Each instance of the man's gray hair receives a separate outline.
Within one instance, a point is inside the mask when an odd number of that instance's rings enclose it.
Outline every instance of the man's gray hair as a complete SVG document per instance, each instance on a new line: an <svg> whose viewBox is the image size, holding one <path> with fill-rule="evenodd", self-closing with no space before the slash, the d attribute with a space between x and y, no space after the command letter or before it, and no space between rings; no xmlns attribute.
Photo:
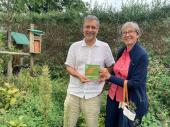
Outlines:
<svg viewBox="0 0 170 127"><path fill-rule="evenodd" d="M100 26L100 22L98 18L94 15L88 15L84 18L84 22L87 21L91 20L89 21L94 20L98 21L97 22L97 26L99 27Z"/></svg>
<svg viewBox="0 0 170 127"><path fill-rule="evenodd" d="M138 24L134 22L126 22L126 23L122 25L121 30L121 32L122 34L124 30L129 27L134 29L139 36L141 36L141 31Z"/></svg>

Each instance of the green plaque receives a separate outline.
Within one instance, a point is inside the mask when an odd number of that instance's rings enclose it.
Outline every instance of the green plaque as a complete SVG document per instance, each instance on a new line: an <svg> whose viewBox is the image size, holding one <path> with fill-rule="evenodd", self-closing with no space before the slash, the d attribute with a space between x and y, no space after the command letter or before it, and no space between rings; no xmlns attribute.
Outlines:
<svg viewBox="0 0 170 127"><path fill-rule="evenodd" d="M99 80L100 76L99 78L100 65L86 64L85 67L85 76L90 80Z"/></svg>

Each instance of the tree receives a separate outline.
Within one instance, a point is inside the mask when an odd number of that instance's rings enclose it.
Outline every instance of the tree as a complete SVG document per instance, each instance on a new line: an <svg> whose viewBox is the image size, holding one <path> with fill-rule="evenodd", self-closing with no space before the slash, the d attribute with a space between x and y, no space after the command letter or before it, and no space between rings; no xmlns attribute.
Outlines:
<svg viewBox="0 0 170 127"><path fill-rule="evenodd" d="M1 0L0 3L0 11L6 11L10 10L10 11L22 13L21 12L27 13L28 11L31 12L42 13L52 11L61 11L65 9L66 8L73 8L77 10L85 10L86 7L85 6L84 2L81 0Z"/></svg>
<svg viewBox="0 0 170 127"><path fill-rule="evenodd" d="M15 12L21 12L25 10L26 9L25 6L25 1L21 0L0 0L0 11L6 12L9 11L12 13Z"/></svg>

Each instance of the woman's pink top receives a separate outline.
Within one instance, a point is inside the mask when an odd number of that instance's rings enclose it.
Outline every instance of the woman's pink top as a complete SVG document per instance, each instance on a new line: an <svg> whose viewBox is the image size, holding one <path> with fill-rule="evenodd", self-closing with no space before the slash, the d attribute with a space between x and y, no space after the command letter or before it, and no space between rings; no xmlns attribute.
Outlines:
<svg viewBox="0 0 170 127"><path fill-rule="evenodd" d="M129 54L130 50L125 49L122 55L115 64L113 68L113 70L115 74L116 77L121 77L119 78L127 79L128 73L130 62L131 61L130 56ZM116 95L116 101L118 102L123 101L123 88L115 84L112 84L110 88L108 93L110 98L113 100L115 97Z"/></svg>

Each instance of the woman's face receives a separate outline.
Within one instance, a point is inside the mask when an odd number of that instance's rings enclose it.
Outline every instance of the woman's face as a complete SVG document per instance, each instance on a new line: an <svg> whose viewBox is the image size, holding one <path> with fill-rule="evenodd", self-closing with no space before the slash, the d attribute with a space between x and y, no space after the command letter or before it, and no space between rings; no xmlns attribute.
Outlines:
<svg viewBox="0 0 170 127"><path fill-rule="evenodd" d="M133 27L129 27L125 28L122 32L122 38L126 46L133 46L137 41L139 37L138 33L136 31Z"/></svg>

